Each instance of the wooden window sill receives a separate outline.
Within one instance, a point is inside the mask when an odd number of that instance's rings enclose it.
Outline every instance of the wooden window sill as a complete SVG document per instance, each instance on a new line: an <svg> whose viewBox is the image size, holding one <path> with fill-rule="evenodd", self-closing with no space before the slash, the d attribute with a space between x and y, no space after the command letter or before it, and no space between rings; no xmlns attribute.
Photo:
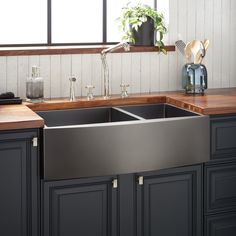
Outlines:
<svg viewBox="0 0 236 236"><path fill-rule="evenodd" d="M37 55L68 54L95 54L100 53L103 49L109 47L107 46L102 45L97 45L95 46L62 46L40 47L8 47L0 48L0 56L16 56ZM130 52L158 52L159 48L152 46L131 46L129 53ZM175 51L175 46L173 45L169 45L164 47L167 51ZM114 52L116 53L121 52L124 52L123 48L118 50Z"/></svg>

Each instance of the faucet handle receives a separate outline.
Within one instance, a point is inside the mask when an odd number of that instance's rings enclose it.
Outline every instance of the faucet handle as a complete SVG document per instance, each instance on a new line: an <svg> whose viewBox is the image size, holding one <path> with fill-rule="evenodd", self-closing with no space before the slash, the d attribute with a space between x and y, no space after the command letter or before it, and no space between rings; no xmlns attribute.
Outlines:
<svg viewBox="0 0 236 236"><path fill-rule="evenodd" d="M94 98L93 93L93 89L96 87L92 85L86 85L85 87L87 90L87 100L93 100Z"/></svg>
<svg viewBox="0 0 236 236"><path fill-rule="evenodd" d="M121 89L121 97L124 98L128 97L129 96L127 90L127 89L129 86L129 84L123 84L123 83L120 85Z"/></svg>
<svg viewBox="0 0 236 236"><path fill-rule="evenodd" d="M70 101L75 101L76 100L75 95L75 90L74 83L76 82L76 78L72 76L72 77L69 78L70 84Z"/></svg>

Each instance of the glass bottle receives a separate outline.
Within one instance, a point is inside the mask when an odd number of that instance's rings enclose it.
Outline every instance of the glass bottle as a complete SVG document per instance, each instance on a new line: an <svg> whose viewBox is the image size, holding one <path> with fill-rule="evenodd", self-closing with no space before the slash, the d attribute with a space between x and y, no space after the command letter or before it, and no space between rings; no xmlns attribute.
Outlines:
<svg viewBox="0 0 236 236"><path fill-rule="evenodd" d="M36 66L32 66L32 72L31 77L28 77L26 81L26 95L27 101L34 103L38 103L43 101L44 93L44 82L42 77L40 77L40 68Z"/></svg>

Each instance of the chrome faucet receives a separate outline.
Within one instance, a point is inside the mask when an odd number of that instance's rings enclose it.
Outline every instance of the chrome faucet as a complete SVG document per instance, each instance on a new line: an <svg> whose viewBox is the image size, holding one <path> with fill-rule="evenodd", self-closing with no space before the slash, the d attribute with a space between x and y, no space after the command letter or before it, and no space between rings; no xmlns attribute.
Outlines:
<svg viewBox="0 0 236 236"><path fill-rule="evenodd" d="M110 47L106 49L102 50L101 54L101 58L103 67L103 71L104 89L104 99L108 99L110 95L109 90L109 69L106 57L107 53L112 52L120 48L124 48L125 51L130 51L130 46L128 42L121 42L117 44Z"/></svg>

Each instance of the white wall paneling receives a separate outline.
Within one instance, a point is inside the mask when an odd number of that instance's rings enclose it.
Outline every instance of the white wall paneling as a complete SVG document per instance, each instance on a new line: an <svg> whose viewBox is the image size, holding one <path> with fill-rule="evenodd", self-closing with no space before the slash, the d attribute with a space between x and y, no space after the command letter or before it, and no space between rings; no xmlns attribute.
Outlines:
<svg viewBox="0 0 236 236"><path fill-rule="evenodd" d="M122 64L121 71L122 69L121 82L122 84L126 84L130 85L131 83L131 71L132 59L130 53L125 53L123 54L122 55ZM121 92L121 89L120 90Z"/></svg>
<svg viewBox="0 0 236 236"><path fill-rule="evenodd" d="M134 53L132 54L131 55L131 82L129 91L132 93L140 93L141 89L141 57L141 53Z"/></svg>
<svg viewBox="0 0 236 236"><path fill-rule="evenodd" d="M92 75L91 77L92 81L92 85L95 86L94 91L93 90L94 95L101 95L102 93L102 67L101 56L98 54L96 54L92 56L92 66L93 64L92 71Z"/></svg>
<svg viewBox="0 0 236 236"><path fill-rule="evenodd" d="M169 89L169 63L168 58L169 60L169 55L164 55L162 54L158 57L160 57L160 75L159 73L160 79L160 91L168 91Z"/></svg>
<svg viewBox="0 0 236 236"><path fill-rule="evenodd" d="M160 58L159 54L155 53L151 53L150 56L150 69L150 91L152 92L156 91L160 91L160 73L159 75L160 69Z"/></svg>
<svg viewBox="0 0 236 236"><path fill-rule="evenodd" d="M0 57L0 93L6 92L6 88L7 74L6 64L7 58L5 57Z"/></svg>
<svg viewBox="0 0 236 236"><path fill-rule="evenodd" d="M72 76L73 76L77 79L75 85L75 92L76 96L81 97L82 95L82 55L72 55Z"/></svg>
<svg viewBox="0 0 236 236"><path fill-rule="evenodd" d="M166 37L167 43L174 44L179 34L184 43L195 38L202 40L207 37L210 41L210 45L204 62L208 71L208 82L209 88L236 87L236 62L235 58L236 52L236 0L169 0L169 19L168 36ZM26 79L31 73L31 68L34 64L41 67L41 74L45 81L44 91L45 97L49 98L64 97L69 97L69 77L74 75L77 79L75 87L76 97L86 96L87 92L84 86L91 84L95 86L94 95L103 95L103 85L102 66L101 59L99 54L83 54L79 55L18 56L0 57L0 92L12 91L20 97L25 98L25 83ZM178 52L169 52L167 56L153 52L147 53L111 53L107 55L107 59L109 67L110 83L110 88L111 94L120 94L120 84L125 83L130 84L129 92L134 93L177 90L181 89L181 70L186 61L183 55ZM162 0L158 0L160 6Z"/></svg>
<svg viewBox="0 0 236 236"><path fill-rule="evenodd" d="M48 98L52 97L51 96L51 64L51 57L46 55L47 56L40 56L39 61L40 59L40 67L41 69L40 74L44 79L44 96Z"/></svg>
<svg viewBox="0 0 236 236"><path fill-rule="evenodd" d="M83 54L82 57L82 64L81 62L82 69L81 80L82 92L82 96L86 96L87 94L87 88L86 90L85 86L93 84L92 83L92 67L93 69L92 60L92 55L90 54Z"/></svg>
<svg viewBox="0 0 236 236"><path fill-rule="evenodd" d="M29 57L25 56L19 56L18 59L18 91L18 95L23 98L25 98L26 94L26 80L29 75L29 67L28 65L29 61ZM42 68L43 70L45 67L45 65L43 65ZM47 88L45 88L44 90L45 92ZM49 87L50 89L50 86Z"/></svg>
<svg viewBox="0 0 236 236"><path fill-rule="evenodd" d="M207 68L208 72L208 87L213 87L213 78L212 74L213 68L213 50L214 52L213 45L213 34L214 30L213 25L214 8L214 4L215 0L205 0L205 7L204 16L205 20L204 29L204 38L206 38L210 40L210 43L209 48L207 52L206 59L205 57L204 62Z"/></svg>
<svg viewBox="0 0 236 236"><path fill-rule="evenodd" d="M212 75L214 79L213 82L213 87L216 88L221 87L221 70L222 54L223 48L221 48L222 34L222 0L214 0L213 19L213 38L212 42L213 56L214 60L213 64L213 68Z"/></svg>
<svg viewBox="0 0 236 236"><path fill-rule="evenodd" d="M60 70L61 76L60 75L61 81L61 97L68 97L70 90L70 85L69 78L70 78L72 74L72 70L71 55L62 55L61 58L61 66Z"/></svg>
<svg viewBox="0 0 236 236"><path fill-rule="evenodd" d="M18 64L17 57L15 56L11 57L7 57L7 77L6 90L8 91L12 91L17 97L18 95L18 75L17 77L18 71Z"/></svg>
<svg viewBox="0 0 236 236"><path fill-rule="evenodd" d="M236 86L236 49L236 2L235 0L231 0L230 3L231 3L230 7L231 11L230 18L230 55L228 61L230 64L230 86Z"/></svg>
<svg viewBox="0 0 236 236"><path fill-rule="evenodd" d="M222 33L221 40L221 45L220 47L222 51L221 70L221 87L229 87L230 85L230 64L228 61L228 60L230 53L230 35L231 35L230 31L230 27L231 23L230 21L231 19L230 10L231 5L229 0L229 2L224 0L222 0L222 22L221 29Z"/></svg>
<svg viewBox="0 0 236 236"><path fill-rule="evenodd" d="M52 98L62 97L61 96L61 72L61 59L60 55L55 55L51 56L50 64L51 70L51 88L50 93Z"/></svg>
<svg viewBox="0 0 236 236"><path fill-rule="evenodd" d="M110 82L111 94L119 94L120 92L120 85L122 81L122 57L121 53L116 53L118 54L113 54L107 55L108 64L109 70L109 76ZM102 88L103 94L104 92L103 86ZM104 84L102 80L102 87Z"/></svg>
<svg viewBox="0 0 236 236"><path fill-rule="evenodd" d="M150 92L151 89L150 84L151 84L150 73L151 63L150 65L151 60L150 53L141 53L141 57L140 70L141 76L140 74L141 80L141 93Z"/></svg>

